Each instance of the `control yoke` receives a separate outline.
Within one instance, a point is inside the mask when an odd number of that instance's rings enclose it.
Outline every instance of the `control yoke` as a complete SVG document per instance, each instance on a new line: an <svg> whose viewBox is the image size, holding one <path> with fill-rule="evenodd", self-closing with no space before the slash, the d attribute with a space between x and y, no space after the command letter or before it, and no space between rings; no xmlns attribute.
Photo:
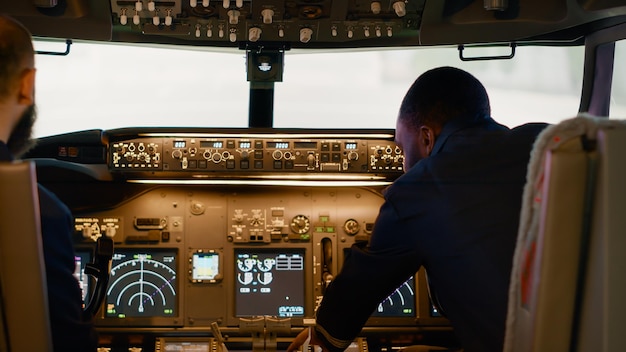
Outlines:
<svg viewBox="0 0 626 352"><path fill-rule="evenodd" d="M90 319L96 314L104 299L109 280L112 258L114 249L113 240L105 236L103 236L98 238L96 246L95 254L93 263L86 264L85 273L95 278L96 284L92 292L90 301L87 303L83 312L83 317L86 319Z"/></svg>

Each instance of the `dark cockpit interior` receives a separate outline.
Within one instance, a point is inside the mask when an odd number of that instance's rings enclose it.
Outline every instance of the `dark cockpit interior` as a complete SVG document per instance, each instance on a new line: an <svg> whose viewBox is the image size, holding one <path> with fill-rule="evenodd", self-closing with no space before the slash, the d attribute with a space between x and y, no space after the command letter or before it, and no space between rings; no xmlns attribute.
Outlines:
<svg viewBox="0 0 626 352"><path fill-rule="evenodd" d="M54 42L59 50L39 53L43 55L71 55L76 43L109 43L215 52L238 52L245 56L249 95L240 104L248 104L248 127L203 127L135 126L131 120L125 128L82 130L42 137L24 158L37 164L37 181L53 192L69 207L74 217L76 269L87 303L96 283L85 274L85 264L94 260L98 238L110 238L114 245L108 284L95 318L101 351L218 351L223 341L229 350L282 351L302 328L314 324L315 308L342 265L346 250L355 243L368 242L386 187L404 173L404 154L394 141L394 129L349 128L276 128L274 121L275 87L289 70L284 54L291 52L346 53L363 50L452 48L461 61L491 61L510 58L524 46L573 46L596 50L614 30L624 33L626 6L621 0L222 0L0 0L0 10L22 22L37 40ZM449 323L429 294L426 274L420 270L380 304L349 351L390 351L407 345L433 345L454 349L460 346ZM579 110L606 114L606 94L602 93L596 61L604 60L600 49L598 56L586 54ZM504 54L483 55L480 48L504 48Z"/></svg>

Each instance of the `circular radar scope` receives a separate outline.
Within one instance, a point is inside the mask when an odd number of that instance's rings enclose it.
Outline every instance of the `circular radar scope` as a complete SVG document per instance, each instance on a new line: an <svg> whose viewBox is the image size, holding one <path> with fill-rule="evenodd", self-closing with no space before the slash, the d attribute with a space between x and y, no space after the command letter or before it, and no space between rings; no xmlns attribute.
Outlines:
<svg viewBox="0 0 626 352"><path fill-rule="evenodd" d="M107 291L106 316L119 318L136 317L171 317L177 315L176 262L176 251L155 251L148 253L119 250L113 256L110 282Z"/></svg>
<svg viewBox="0 0 626 352"><path fill-rule="evenodd" d="M389 296L382 301L372 315L372 316L383 317L409 317L414 315L416 310L415 303L415 298L414 279L413 277L406 281Z"/></svg>

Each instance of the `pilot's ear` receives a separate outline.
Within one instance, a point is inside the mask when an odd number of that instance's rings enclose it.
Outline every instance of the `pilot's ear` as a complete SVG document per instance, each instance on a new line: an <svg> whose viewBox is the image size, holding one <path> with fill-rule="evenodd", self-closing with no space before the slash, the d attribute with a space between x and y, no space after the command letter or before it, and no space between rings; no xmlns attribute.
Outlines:
<svg viewBox="0 0 626 352"><path fill-rule="evenodd" d="M25 70L20 78L18 96L18 103L24 105L29 106L34 104L35 98L35 81L36 69L32 68L29 68Z"/></svg>
<svg viewBox="0 0 626 352"><path fill-rule="evenodd" d="M421 127L420 125L420 142L422 145L424 152L425 150L426 155L430 155L430 154L433 149L435 142L436 135L435 134L435 130L432 128L426 125L422 125Z"/></svg>

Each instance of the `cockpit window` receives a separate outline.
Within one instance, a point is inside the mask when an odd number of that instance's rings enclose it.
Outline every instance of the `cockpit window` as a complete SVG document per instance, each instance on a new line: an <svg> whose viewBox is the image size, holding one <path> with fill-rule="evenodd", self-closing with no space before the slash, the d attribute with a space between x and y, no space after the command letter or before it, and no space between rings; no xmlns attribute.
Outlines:
<svg viewBox="0 0 626 352"><path fill-rule="evenodd" d="M296 50L286 52L283 81L275 83L274 126L300 128L394 128L397 110L406 91L416 77L430 68L445 65L456 66L475 74L486 86L491 98L492 114L495 119L509 126L531 121L555 122L575 115L578 109L582 82L584 48L580 47L519 47L513 60L461 62L456 47L324 53L312 53ZM68 56L37 55L37 99L39 118L34 130L37 137L82 130L145 126L225 127L247 127L250 86L246 79L246 61L244 52L214 52L107 44L80 43L74 43ZM498 48L475 49L480 56L499 55ZM36 50L47 50L48 42L36 42Z"/></svg>
<svg viewBox="0 0 626 352"><path fill-rule="evenodd" d="M619 118L626 118L626 40L623 40L616 42L615 50L614 69L612 83L610 113L610 117Z"/></svg>

